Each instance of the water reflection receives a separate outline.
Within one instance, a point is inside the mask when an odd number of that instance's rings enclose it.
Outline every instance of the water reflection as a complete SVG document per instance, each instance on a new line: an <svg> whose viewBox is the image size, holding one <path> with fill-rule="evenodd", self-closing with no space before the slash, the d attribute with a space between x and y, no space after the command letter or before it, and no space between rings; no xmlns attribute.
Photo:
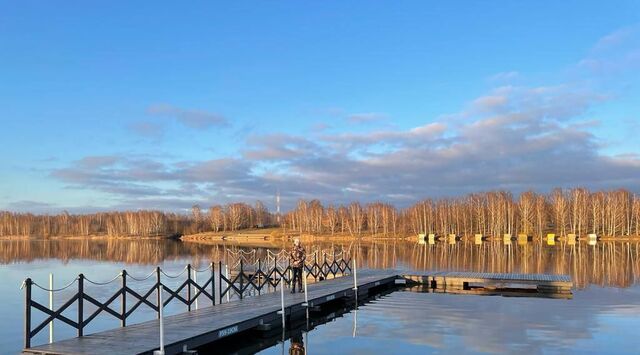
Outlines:
<svg viewBox="0 0 640 355"><path fill-rule="evenodd" d="M640 299L637 284L640 271L640 244L636 242L598 242L595 246L580 242L573 245L562 241L549 245L540 241L521 244L517 242L487 242L477 245L472 241L463 241L452 244L440 242L431 245L405 241L334 243L324 242L306 242L307 250L347 250L357 259L358 267L386 268L410 270L442 270L570 274L578 287L585 290L575 293L572 301L518 299L430 294L424 304L404 305L408 310L403 312L393 302L378 309L372 304L359 310L357 336L372 337L355 348L370 353L396 353L396 339L378 336L381 331L410 341L403 349L411 352L424 351L424 343L433 350L444 348L452 352L461 349L457 341L478 351L541 351L549 337L561 348L584 343L606 352L607 339L600 342L593 339L605 337L617 339L617 334L610 334L602 328L620 329L623 335L630 327L619 322L627 322L637 329ZM56 274L56 285L63 285L82 272L96 281L109 280L123 268L138 276L146 275L158 264L172 274L179 273L187 262L201 269L212 261L225 260L230 251L259 249L258 255L265 255L267 249L277 251L289 244L281 241L266 241L247 243L221 242L208 244L162 240L66 239L40 240L0 240L0 275L5 282L0 287L0 312L5 319L0 324L0 348L16 353L20 348L22 328L13 326L22 322L23 295L18 287L24 278L31 276L38 282L46 282L49 272ZM311 342L304 341L305 347L317 353L336 351L332 346L354 335L355 313L349 313L349 329L336 333L324 329L320 334L336 341L324 344L311 333ZM108 318L89 331L118 327L118 321ZM113 290L88 287L91 293L102 300L111 294ZM70 328L60 327L55 338L60 339L75 335ZM413 330L406 321L412 317L423 322ZM152 312L142 314L134 322L156 317ZM70 295L63 294L55 300L56 306ZM183 308L168 308L168 312L184 312ZM149 287L153 280L139 286L141 290ZM46 302L46 293L40 293L41 302ZM425 332L425 318L429 324Z"/></svg>
<svg viewBox="0 0 640 355"><path fill-rule="evenodd" d="M605 242L592 246L585 243L570 245L564 243L551 246L539 242L522 244L512 243L488 242L478 245L467 242L460 242L455 244L438 243L434 245L423 245L407 243L383 244L374 243L367 245L361 244L356 247L360 261L372 267L383 268L396 268L416 270L446 270L488 272L569 274L578 288L584 288L592 284L603 286L626 287L636 284L640 270L640 243L622 242Z"/></svg>
<svg viewBox="0 0 640 355"><path fill-rule="evenodd" d="M640 324L640 294L636 286L622 291L609 288L585 290L579 293L574 300L554 300L534 298L513 298L470 296L408 292L394 292L361 305L357 314L353 309L328 323L315 325L307 335L304 345L313 354L329 354L337 352L347 354L429 353L535 353L621 353L637 351L637 343L634 333ZM273 342L271 347L263 350L262 354L280 354L283 348L291 348L297 340L292 335L285 345ZM358 316L358 332L353 332Z"/></svg>
<svg viewBox="0 0 640 355"><path fill-rule="evenodd" d="M420 270L441 270L567 274L571 275L577 287L582 288L592 285L622 287L627 287L636 283L640 274L640 242L601 242L595 245L584 243L571 244L559 242L554 245L540 242L519 243L485 242L479 245L472 242L421 244L405 241L387 241L381 242L339 243L321 242L308 243L307 250L325 249L348 250L355 256L362 267ZM207 244L161 240L121 240L113 239L83 240L79 239L37 240L20 239L0 241L0 264L26 263L36 263L51 259L67 262L72 259L105 261L118 263L155 265L165 261L189 260L195 265L207 265L210 261L226 260L228 250L260 248L258 255L265 255L265 249L277 250L287 246L282 242L264 242L260 244L216 243Z"/></svg>
<svg viewBox="0 0 640 355"><path fill-rule="evenodd" d="M632 334L639 324L640 306L628 303L637 300L637 293L629 290L622 294L607 289L594 296L582 292L575 300L565 301L541 299L457 296L441 294L423 294L407 292L396 292L361 307L358 312L359 322L357 338L350 337L354 313L347 314L336 322L319 327L309 334L310 346L318 353L329 353L339 348L341 353L364 353L373 354L396 353L428 353L445 351L449 353L519 353L574 352L615 353L637 349L638 342ZM277 347L263 352L267 354L277 354Z"/></svg>

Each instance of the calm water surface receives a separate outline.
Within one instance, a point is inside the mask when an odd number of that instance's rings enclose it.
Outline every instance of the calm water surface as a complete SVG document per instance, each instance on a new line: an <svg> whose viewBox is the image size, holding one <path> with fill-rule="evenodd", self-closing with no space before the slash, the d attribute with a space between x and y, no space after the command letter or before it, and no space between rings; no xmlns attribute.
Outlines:
<svg viewBox="0 0 640 355"><path fill-rule="evenodd" d="M635 334L640 327L640 288L637 281L640 274L640 244L627 242L569 245L561 243L551 246L539 242L525 244L494 242L477 245L470 243L420 245L410 242L363 242L343 246L357 252L359 265L363 267L411 270L445 270L571 274L577 287L572 300L554 300L534 298L515 298L407 292L394 292L348 313L305 334L307 353L388 353L463 352L471 353L520 352L638 353L640 338ZM254 247L280 249L282 244L265 242L259 245L201 244L151 240L1 240L0 245L0 276L4 282L0 286L0 353L16 353L21 349L24 299L19 287L26 276L47 287L49 272L54 273L55 287L62 287L81 273L93 281L109 281L124 268L135 277L144 277L158 264L169 273L177 273L189 262L202 269L211 261L224 260L227 251ZM103 302L120 286L116 283L104 286L86 285L86 292ZM119 326L118 320L105 314L92 321L85 334ZM155 314L142 308L128 320L129 324L154 318ZM56 322L55 337L59 339L73 336L76 331ZM56 295L55 305L59 305L76 292L75 285ZM290 349L291 339L264 350L266 354ZM129 285L135 290L149 289L152 279ZM34 290L34 298L47 305L47 292ZM47 329L32 341L38 345L48 340ZM307 248L343 247L339 244L318 243ZM168 306L167 314L184 312L177 304ZM73 317L76 311L72 306L65 313ZM45 318L34 311L34 322ZM117 300L112 307L120 309Z"/></svg>

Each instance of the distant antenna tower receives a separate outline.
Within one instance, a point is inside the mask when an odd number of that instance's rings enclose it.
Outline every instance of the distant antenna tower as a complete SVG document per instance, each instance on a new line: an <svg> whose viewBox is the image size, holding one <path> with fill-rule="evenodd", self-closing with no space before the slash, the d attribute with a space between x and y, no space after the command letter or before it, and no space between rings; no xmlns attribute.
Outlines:
<svg viewBox="0 0 640 355"><path fill-rule="evenodd" d="M280 223L280 195L279 190L277 190L276 195L276 219L278 226Z"/></svg>

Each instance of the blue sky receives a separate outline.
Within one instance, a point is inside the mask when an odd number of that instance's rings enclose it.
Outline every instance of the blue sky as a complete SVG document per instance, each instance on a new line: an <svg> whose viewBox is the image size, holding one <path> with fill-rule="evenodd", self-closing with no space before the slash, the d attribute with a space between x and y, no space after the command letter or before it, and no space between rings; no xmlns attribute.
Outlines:
<svg viewBox="0 0 640 355"><path fill-rule="evenodd" d="M0 209L43 212L151 208L178 210L192 205L262 200L272 207L275 190L280 190L288 206L300 198L318 198L325 202L385 200L402 206L428 196L453 196L470 192L496 189L549 191L552 187L627 188L640 193L640 145L635 137L640 125L640 4L636 1L591 2L587 1L451 1L195 2L82 2L0 1L0 117L4 147L0 153Z"/></svg>

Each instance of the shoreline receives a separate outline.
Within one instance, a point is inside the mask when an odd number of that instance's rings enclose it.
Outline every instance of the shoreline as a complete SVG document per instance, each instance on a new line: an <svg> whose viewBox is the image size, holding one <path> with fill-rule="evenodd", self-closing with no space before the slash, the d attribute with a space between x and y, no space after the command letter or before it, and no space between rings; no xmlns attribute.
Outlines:
<svg viewBox="0 0 640 355"><path fill-rule="evenodd" d="M339 233L331 234L327 233L319 234L313 234L283 231L279 228L267 228L263 229L252 229L236 231L212 232L203 232L192 234L186 234L179 237L174 235L144 236L129 236L95 235L82 236L76 235L52 236L22 235L0 236L0 241L5 240L178 240L186 242L199 242L203 243L220 242L255 242L264 241L274 243L285 243L297 238L304 242L322 241L327 242L341 242L364 241L370 242L401 241L417 241L417 235L404 236L374 235L367 235L353 236L349 234ZM631 236L598 236L597 240L604 242L640 242L640 235ZM482 240L488 242L503 241L503 236L484 236ZM529 236L529 240L546 242L548 237L544 236ZM467 236L463 235L455 239L462 241L474 241L474 235ZM447 236L437 233L436 240L440 242L447 242ZM566 240L566 236L556 235L555 240L561 242ZM584 241L588 238L585 235L577 238L578 241ZM517 234L513 234L512 239L517 239Z"/></svg>

